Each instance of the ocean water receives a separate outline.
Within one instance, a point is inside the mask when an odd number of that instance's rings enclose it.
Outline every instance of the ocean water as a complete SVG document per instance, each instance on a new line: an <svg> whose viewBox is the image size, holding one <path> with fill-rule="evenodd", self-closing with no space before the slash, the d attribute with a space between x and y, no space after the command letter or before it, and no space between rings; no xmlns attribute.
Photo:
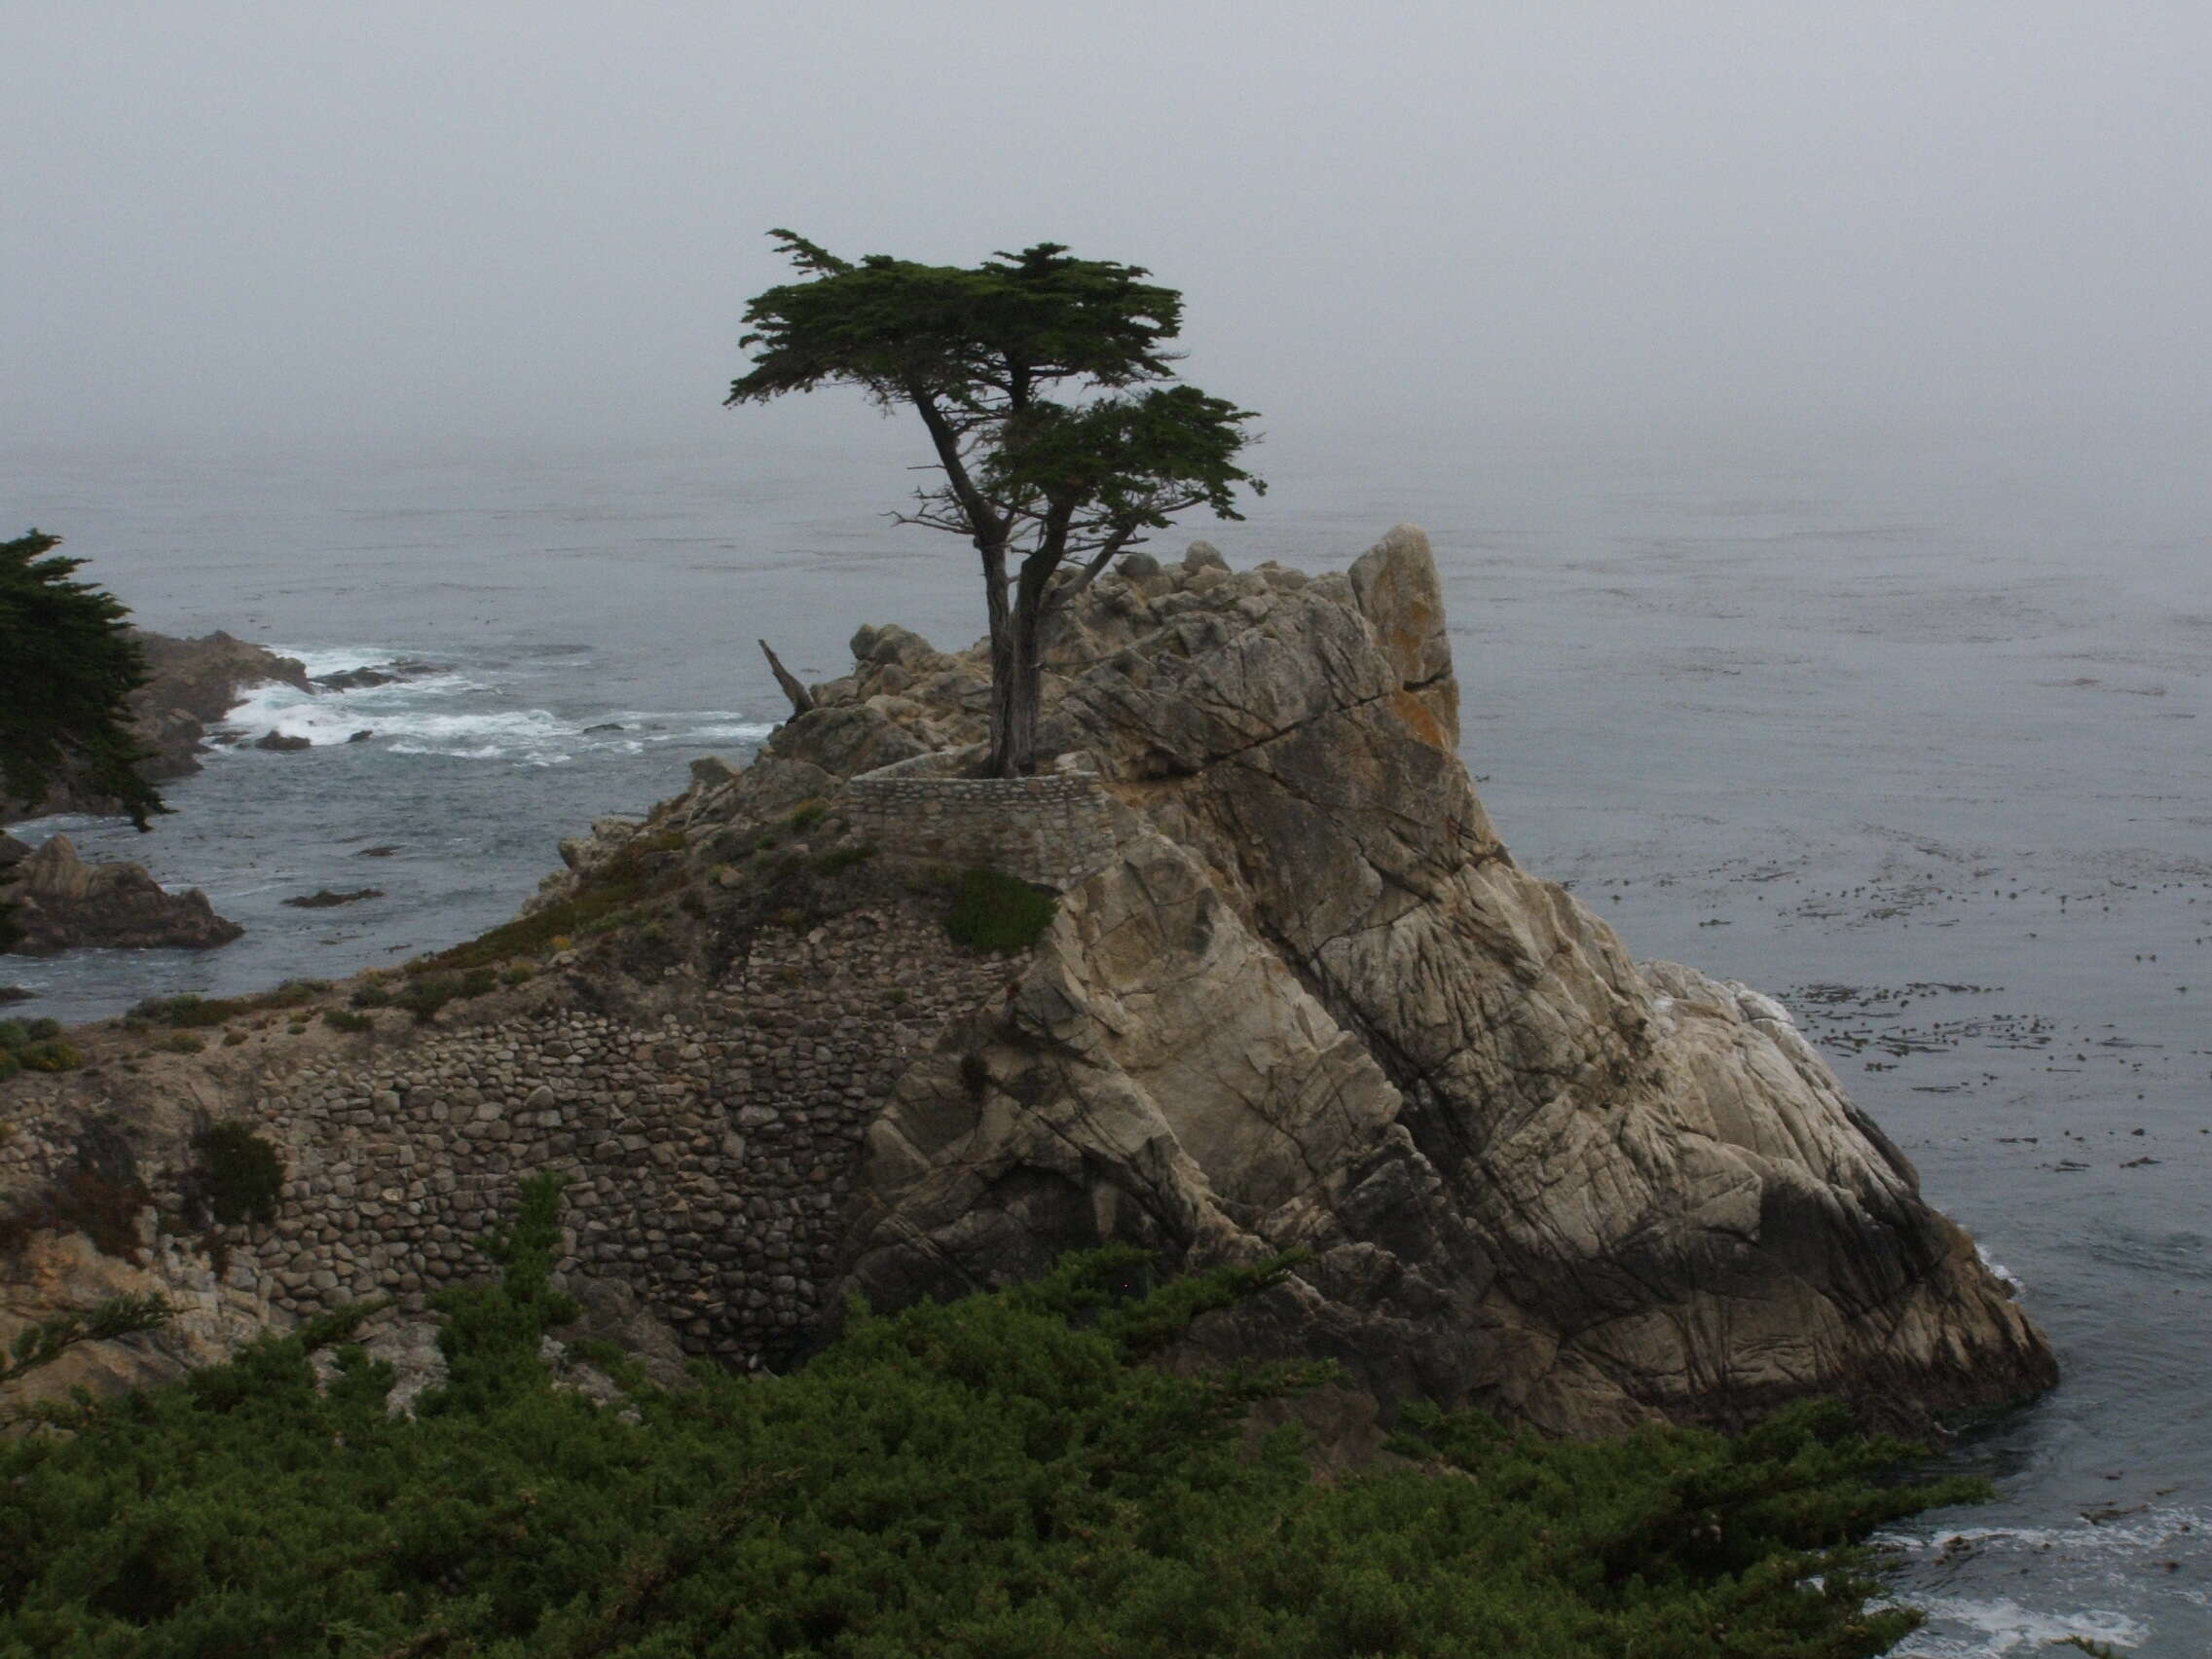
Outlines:
<svg viewBox="0 0 2212 1659"><path fill-rule="evenodd" d="M2000 1481L1996 1503L1929 1517L1895 1536L1898 1592L1934 1615L1901 1651L1928 1656L2028 1655L2070 1634L2158 1656L2212 1652L2212 500L2205 431L2139 435L2124 446L2049 431L1561 437L1491 433L1359 452L1281 438L1265 454L1274 490L1244 524L1189 526L1243 563L1340 567L1399 519L1429 529L1444 574L1463 700L1465 759L1521 862L1572 886L1643 956L1684 960L1781 996L1921 1169L1926 1189L2013 1278L2059 1348L2066 1382L2045 1401L1973 1430L1944 1456ZM419 658L435 672L345 695L257 694L232 729L312 736L305 753L217 752L151 834L70 819L29 825L204 890L249 933L224 951L8 958L0 975L39 993L27 1012L92 1017L155 992L241 990L286 977L343 973L466 938L512 913L571 832L679 791L698 754L746 755L783 709L754 640L765 636L804 678L840 673L855 626L897 619L949 645L978 629L974 577L957 545L878 516L911 486L901 431L875 425L835 443L760 449L757 425L657 448L170 451L55 447L10 456L11 515L57 533L156 629L230 631L302 654L315 672ZM323 887L382 895L332 910L280 902Z"/></svg>

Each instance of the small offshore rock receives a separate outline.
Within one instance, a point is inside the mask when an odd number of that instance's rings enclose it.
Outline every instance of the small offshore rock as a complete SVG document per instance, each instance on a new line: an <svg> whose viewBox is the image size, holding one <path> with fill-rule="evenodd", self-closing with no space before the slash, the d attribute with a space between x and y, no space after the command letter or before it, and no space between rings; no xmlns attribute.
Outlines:
<svg viewBox="0 0 2212 1659"><path fill-rule="evenodd" d="M293 752L312 748L312 740L302 736L286 735L273 729L254 742L253 747L259 750L274 752Z"/></svg>
<svg viewBox="0 0 2212 1659"><path fill-rule="evenodd" d="M323 889L313 894L283 899L280 903L288 907L314 908L330 907L384 897L384 889L364 888L348 892Z"/></svg>

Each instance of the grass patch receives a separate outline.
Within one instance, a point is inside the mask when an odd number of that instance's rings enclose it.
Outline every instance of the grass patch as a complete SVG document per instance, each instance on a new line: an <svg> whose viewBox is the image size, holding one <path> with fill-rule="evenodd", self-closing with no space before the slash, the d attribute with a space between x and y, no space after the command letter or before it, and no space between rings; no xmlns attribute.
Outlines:
<svg viewBox="0 0 2212 1659"><path fill-rule="evenodd" d="M489 965L470 969L464 973L427 973L413 978L391 998L391 1005L411 1013L418 1021L427 1021L450 1002L486 995L498 987L498 973Z"/></svg>
<svg viewBox="0 0 2212 1659"><path fill-rule="evenodd" d="M973 868L962 873L944 926L955 941L977 951L1005 953L1022 950L1032 946L1053 920L1058 903L1054 895L995 870Z"/></svg>
<svg viewBox="0 0 2212 1659"><path fill-rule="evenodd" d="M203 1051L205 1044L203 1039L189 1032L177 1032L157 1042L154 1046L159 1051L182 1054L194 1054Z"/></svg>
<svg viewBox="0 0 2212 1659"><path fill-rule="evenodd" d="M837 849L822 854L813 860L812 868L819 875L830 876L865 864L876 855L876 849L873 845L862 844Z"/></svg>
<svg viewBox="0 0 2212 1659"><path fill-rule="evenodd" d="M682 856L687 842L681 831L672 831L629 842L585 881L573 896L498 926L475 939L409 964L409 974L492 967L517 956L541 956L566 947L565 940L621 925L623 912L681 884L684 874Z"/></svg>
<svg viewBox="0 0 2212 1659"><path fill-rule="evenodd" d="M323 979L288 980L269 992L239 998L207 998L189 993L167 998L148 998L133 1006L124 1017L126 1025L155 1025L180 1029L198 1029L221 1025L231 1020L251 1014L307 1006L332 989L331 983Z"/></svg>
<svg viewBox="0 0 2212 1659"><path fill-rule="evenodd" d="M324 1011L322 1017L325 1023L334 1029L349 1033L361 1033L371 1031L375 1028L375 1021L369 1014L339 1009L329 1009Z"/></svg>

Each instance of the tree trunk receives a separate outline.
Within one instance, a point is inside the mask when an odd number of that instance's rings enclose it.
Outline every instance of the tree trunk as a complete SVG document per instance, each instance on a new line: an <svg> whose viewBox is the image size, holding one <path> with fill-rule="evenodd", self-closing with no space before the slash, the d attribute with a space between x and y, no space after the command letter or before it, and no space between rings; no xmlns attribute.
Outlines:
<svg viewBox="0 0 2212 1659"><path fill-rule="evenodd" d="M1040 701L1041 650L1046 584L1056 562L1032 557L1023 561L1011 612L993 632L992 750L987 771L990 776L1008 778L1031 775L1036 768Z"/></svg>

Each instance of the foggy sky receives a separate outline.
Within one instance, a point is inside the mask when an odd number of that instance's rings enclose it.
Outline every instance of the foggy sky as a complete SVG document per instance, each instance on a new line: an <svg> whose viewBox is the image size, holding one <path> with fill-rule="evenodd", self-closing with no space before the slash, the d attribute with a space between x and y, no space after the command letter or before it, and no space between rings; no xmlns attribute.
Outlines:
<svg viewBox="0 0 2212 1659"><path fill-rule="evenodd" d="M785 276L761 233L788 224L836 249L963 263L1043 239L1144 265L1188 295L1186 375L1263 413L1271 439L1297 447L1520 422L1539 425L2066 418L2124 427L2205 421L2212 395L2212 6L2044 0L1370 4L1196 0L837 0L329 4L9 0L0 17L9 113L0 130L0 437L16 441L474 435L585 443L713 434L744 420L833 433L853 409L722 412L746 296Z"/></svg>

